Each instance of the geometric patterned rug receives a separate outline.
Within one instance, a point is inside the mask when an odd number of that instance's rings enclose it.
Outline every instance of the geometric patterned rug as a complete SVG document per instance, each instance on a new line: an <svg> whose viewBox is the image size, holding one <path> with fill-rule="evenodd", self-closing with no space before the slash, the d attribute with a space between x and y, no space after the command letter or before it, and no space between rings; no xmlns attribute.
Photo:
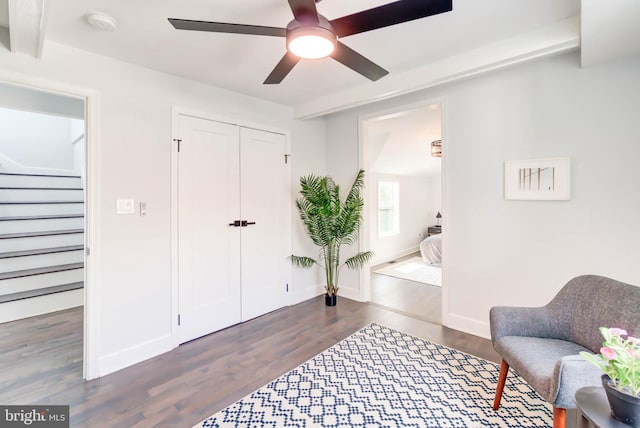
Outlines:
<svg viewBox="0 0 640 428"><path fill-rule="evenodd" d="M496 412L492 407L499 368L495 363L376 324L370 324L332 347L205 420L195 427L483 427L550 427L552 418L549 405L512 371L508 376L500 409Z"/></svg>

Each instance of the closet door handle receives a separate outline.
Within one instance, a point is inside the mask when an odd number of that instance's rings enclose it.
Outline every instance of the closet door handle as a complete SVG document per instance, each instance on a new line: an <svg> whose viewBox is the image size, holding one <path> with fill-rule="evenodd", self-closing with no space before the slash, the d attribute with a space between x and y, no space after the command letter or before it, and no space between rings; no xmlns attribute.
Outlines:
<svg viewBox="0 0 640 428"><path fill-rule="evenodd" d="M241 227L242 225L240 220L236 220L232 223L227 224L230 226L238 227Z"/></svg>
<svg viewBox="0 0 640 428"><path fill-rule="evenodd" d="M243 219L241 226L244 227L248 226L249 225L253 225L257 223L255 222L251 222L244 220Z"/></svg>

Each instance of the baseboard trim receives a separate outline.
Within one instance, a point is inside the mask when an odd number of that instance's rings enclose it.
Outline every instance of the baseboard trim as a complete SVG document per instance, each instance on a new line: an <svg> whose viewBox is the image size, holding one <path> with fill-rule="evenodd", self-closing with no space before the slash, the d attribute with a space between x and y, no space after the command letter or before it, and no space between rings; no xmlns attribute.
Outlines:
<svg viewBox="0 0 640 428"><path fill-rule="evenodd" d="M305 301L323 294L325 294L325 286L319 284L314 287L308 287L302 290L292 293L291 296L289 305L293 305ZM359 289L350 287L340 286L338 293L338 298L343 297L358 301L363 301L360 297Z"/></svg>
<svg viewBox="0 0 640 428"><path fill-rule="evenodd" d="M305 289L297 291L290 293L289 305L294 305L310 299L325 293L324 286L319 284L318 285L305 288Z"/></svg>
<svg viewBox="0 0 640 428"><path fill-rule="evenodd" d="M404 257L419 251L420 247L419 246L415 246L415 247L408 248L400 251L391 256L386 257L379 260L374 260L370 265L372 266L390 262L402 257Z"/></svg>
<svg viewBox="0 0 640 428"><path fill-rule="evenodd" d="M360 290L357 288L348 287L344 286L341 286L338 292L338 298L343 297L356 301L361 302L363 301L360 295Z"/></svg>
<svg viewBox="0 0 640 428"><path fill-rule="evenodd" d="M0 304L0 323L7 322L40 315L59 311L84 305L84 289L77 289L63 292L8 302Z"/></svg>
<svg viewBox="0 0 640 428"><path fill-rule="evenodd" d="M162 336L122 350L105 355L99 358L98 367L99 378L101 377L133 365L164 353L173 349L170 333Z"/></svg>
<svg viewBox="0 0 640 428"><path fill-rule="evenodd" d="M457 314L449 313L443 316L443 325L450 328L487 339L490 339L490 326L488 322L484 322Z"/></svg>

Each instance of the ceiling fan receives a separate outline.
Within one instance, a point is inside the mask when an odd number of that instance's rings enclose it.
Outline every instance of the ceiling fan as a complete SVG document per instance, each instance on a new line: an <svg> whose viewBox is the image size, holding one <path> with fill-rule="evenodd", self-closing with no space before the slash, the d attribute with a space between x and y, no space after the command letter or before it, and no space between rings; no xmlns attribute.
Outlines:
<svg viewBox="0 0 640 428"><path fill-rule="evenodd" d="M375 81L388 74L386 70L342 43L339 39L348 36L442 13L452 11L452 0L401 0L332 20L328 20L317 12L316 5L317 0L287 0L295 18L285 28L168 18L175 29L186 30L286 37L287 52L264 82L264 84L279 84L302 58L310 58L315 59L330 56L337 61L369 79Z"/></svg>

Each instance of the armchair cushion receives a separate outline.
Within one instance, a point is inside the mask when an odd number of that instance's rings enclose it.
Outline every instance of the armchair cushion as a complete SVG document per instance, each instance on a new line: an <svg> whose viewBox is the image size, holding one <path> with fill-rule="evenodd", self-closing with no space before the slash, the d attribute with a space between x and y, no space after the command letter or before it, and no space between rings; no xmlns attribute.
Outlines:
<svg viewBox="0 0 640 428"><path fill-rule="evenodd" d="M534 389L541 396L556 407L569 408L575 407L573 396L567 397L558 394L561 384L566 388L568 383L576 383L580 387L588 385L599 386L600 370L583 360L585 364L567 368L563 362L563 358L568 355L575 356L582 351L590 350L572 342L555 339L531 337L505 336L494 341L494 347L512 369L525 379ZM580 369L584 369L586 373L582 373Z"/></svg>

